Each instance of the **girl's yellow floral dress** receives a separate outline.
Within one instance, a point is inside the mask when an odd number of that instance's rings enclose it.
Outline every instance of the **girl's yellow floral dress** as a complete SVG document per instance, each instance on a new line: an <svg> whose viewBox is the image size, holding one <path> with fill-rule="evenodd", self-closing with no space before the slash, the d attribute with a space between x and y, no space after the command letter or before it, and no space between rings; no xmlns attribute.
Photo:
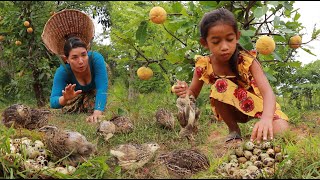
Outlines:
<svg viewBox="0 0 320 180"><path fill-rule="evenodd" d="M262 114L263 108L263 100L258 88L252 75L249 70L249 68L256 57L256 51L239 51L238 69L241 79L237 79L235 76L220 77L214 74L211 62L209 56L195 56L196 61L195 68L197 74L200 78L198 79L203 81L207 84L211 85L210 95L211 103L212 110L218 120L222 120L221 116L216 112L213 103L214 100L217 100L235 107L240 111L248 116L256 118L260 118ZM276 103L276 110L274 116L274 120L280 118L286 120L289 118L281 111L278 103Z"/></svg>

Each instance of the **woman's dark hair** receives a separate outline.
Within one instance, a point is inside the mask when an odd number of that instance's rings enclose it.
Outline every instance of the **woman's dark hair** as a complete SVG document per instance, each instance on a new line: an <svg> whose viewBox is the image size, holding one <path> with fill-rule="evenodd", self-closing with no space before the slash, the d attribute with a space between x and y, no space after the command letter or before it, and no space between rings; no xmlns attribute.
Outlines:
<svg viewBox="0 0 320 180"><path fill-rule="evenodd" d="M220 24L226 24L232 26L235 33L239 32L238 31L238 26L235 18L232 12L224 8L220 8L209 12L205 14L200 22L199 26L200 28L200 35L205 41L207 37L209 29L214 26ZM238 61L239 49L245 49L239 44L237 44L236 49L229 62L231 69L236 75L238 78L240 77L239 72L237 67Z"/></svg>
<svg viewBox="0 0 320 180"><path fill-rule="evenodd" d="M86 49L87 49L87 45L83 42L82 42L80 38L76 37L70 37L70 39L69 37L65 43L64 48L64 53L66 57L68 57L71 50L75 48L82 47Z"/></svg>

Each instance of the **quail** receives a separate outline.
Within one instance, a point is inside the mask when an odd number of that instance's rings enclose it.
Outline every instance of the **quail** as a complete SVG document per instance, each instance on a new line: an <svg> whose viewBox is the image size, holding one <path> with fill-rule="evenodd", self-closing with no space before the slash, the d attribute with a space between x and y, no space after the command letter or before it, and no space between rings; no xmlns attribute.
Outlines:
<svg viewBox="0 0 320 180"><path fill-rule="evenodd" d="M14 104L6 108L2 114L2 122L5 126L9 128L13 125L14 128L24 128L26 124L28 124L31 120L31 108L25 105L21 104Z"/></svg>
<svg viewBox="0 0 320 180"><path fill-rule="evenodd" d="M101 121L97 129L97 134L104 137L104 140L107 141L114 135L116 127L115 127L114 123L113 123L110 121Z"/></svg>
<svg viewBox="0 0 320 180"><path fill-rule="evenodd" d="M33 109L32 107L31 112L31 121L26 124L25 127L26 128L30 130L35 129L41 128L42 127L48 124L48 120L51 114L50 110L44 109Z"/></svg>
<svg viewBox="0 0 320 180"><path fill-rule="evenodd" d="M50 115L50 111L45 109L34 109L22 104L14 104L5 109L5 110L2 115L3 119L2 120L3 124L7 127L8 127L9 129L14 122L14 128L25 128L30 130L37 129L43 126L47 125L49 116Z"/></svg>
<svg viewBox="0 0 320 180"><path fill-rule="evenodd" d="M156 113L156 115L155 115L157 123L158 123L162 126L168 129L174 129L175 122L174 118L173 113L172 114L169 110L162 108L160 108Z"/></svg>
<svg viewBox="0 0 320 180"><path fill-rule="evenodd" d="M122 169L127 170L131 170L140 168L150 161L153 157L155 153L160 147L157 143L146 143L140 144L131 143L127 144L122 144L110 150L110 154L116 157L118 165L121 166Z"/></svg>
<svg viewBox="0 0 320 180"><path fill-rule="evenodd" d="M116 116L109 120L101 121L97 129L97 134L103 136L105 140L106 141L110 139L115 133L128 133L132 132L134 127L132 123L128 117L124 116Z"/></svg>
<svg viewBox="0 0 320 180"><path fill-rule="evenodd" d="M69 155L69 157L68 157L70 161L66 161L67 164L74 166L85 161L90 155L96 153L97 151L96 146L88 141L87 141L86 137L81 134L78 132L60 129L55 126L46 125L38 130L45 133L45 137L44 139L48 150L52 152L56 157L61 158L65 157Z"/></svg>
<svg viewBox="0 0 320 180"><path fill-rule="evenodd" d="M182 149L180 150L175 150L171 152L162 154L158 157L161 163L162 162L167 168L169 173L174 176L180 178L187 178L194 174L204 170L207 170L210 166L210 164L208 158L203 154L197 150L195 149Z"/></svg>
<svg viewBox="0 0 320 180"><path fill-rule="evenodd" d="M190 142L192 147L194 146L194 135L197 134L198 130L198 120L200 116L200 111L196 106L196 100L193 95L189 96L190 95L186 95L186 97L179 97L176 102L176 105L178 109L177 117L181 126L180 134L179 132L180 137L186 137L189 141Z"/></svg>

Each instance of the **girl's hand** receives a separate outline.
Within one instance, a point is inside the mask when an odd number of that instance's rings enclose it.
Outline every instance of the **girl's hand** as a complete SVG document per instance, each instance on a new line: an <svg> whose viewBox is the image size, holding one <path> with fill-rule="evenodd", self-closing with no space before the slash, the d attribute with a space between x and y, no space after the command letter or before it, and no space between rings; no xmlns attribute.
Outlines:
<svg viewBox="0 0 320 180"><path fill-rule="evenodd" d="M98 110L94 110L93 114L86 118L86 122L93 123L97 123L100 117L102 116L103 112Z"/></svg>
<svg viewBox="0 0 320 180"><path fill-rule="evenodd" d="M184 81L179 81L178 79L177 84L178 85L174 85L173 93L174 93L178 96L183 98L184 96L185 98L188 88L188 84Z"/></svg>
<svg viewBox="0 0 320 180"><path fill-rule="evenodd" d="M74 91L76 84L69 84L64 88L66 89L62 90L62 94L64 98L65 101L71 100L72 99L81 93L82 93L82 90L80 90Z"/></svg>
<svg viewBox="0 0 320 180"><path fill-rule="evenodd" d="M273 122L271 118L271 120L266 118L261 118L255 125L253 129L251 137L251 141L257 140L257 143L260 143L262 138L264 139L262 140L267 140L269 136L270 141L271 140L273 139Z"/></svg>

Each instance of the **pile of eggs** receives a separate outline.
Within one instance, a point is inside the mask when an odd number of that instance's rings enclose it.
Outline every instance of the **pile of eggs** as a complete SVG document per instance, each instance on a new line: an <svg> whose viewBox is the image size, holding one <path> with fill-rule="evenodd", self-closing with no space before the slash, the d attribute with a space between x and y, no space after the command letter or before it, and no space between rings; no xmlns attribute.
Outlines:
<svg viewBox="0 0 320 180"><path fill-rule="evenodd" d="M1 148L1 153L4 154L4 159L10 163L17 162L20 164L23 169L28 171L32 173L38 173L42 172L47 175L53 174L57 172L70 175L75 172L76 168L72 166L63 167L61 166L56 166L56 163L50 161L50 156L49 152L45 148L45 146L43 142L39 140L32 141L32 140L26 137L21 137L23 138L18 138L10 139L10 153L6 152Z"/></svg>
<svg viewBox="0 0 320 180"><path fill-rule="evenodd" d="M247 141L237 147L234 148L228 156L228 162L221 163L217 169L220 174L225 177L233 178L238 179L251 179L268 178L272 178L277 170L280 163L285 165L287 167L291 166L292 162L288 157L281 149L279 146L274 146L271 142L267 141L263 142L259 144L255 144L251 141Z"/></svg>

